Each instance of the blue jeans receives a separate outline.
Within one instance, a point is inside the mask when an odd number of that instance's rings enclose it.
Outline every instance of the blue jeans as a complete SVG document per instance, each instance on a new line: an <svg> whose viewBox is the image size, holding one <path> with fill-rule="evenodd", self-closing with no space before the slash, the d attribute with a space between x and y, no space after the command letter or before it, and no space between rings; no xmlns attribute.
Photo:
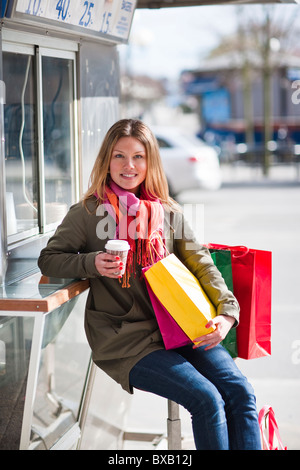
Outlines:
<svg viewBox="0 0 300 470"><path fill-rule="evenodd" d="M242 374L226 350L220 345L206 351L201 347L194 349L190 345L174 350L156 350L140 360L132 369L130 373L130 382L133 387L147 391L169 399L180 404L191 413L193 430L196 449L209 450L256 450L261 449L261 445L255 396L251 386Z"/></svg>

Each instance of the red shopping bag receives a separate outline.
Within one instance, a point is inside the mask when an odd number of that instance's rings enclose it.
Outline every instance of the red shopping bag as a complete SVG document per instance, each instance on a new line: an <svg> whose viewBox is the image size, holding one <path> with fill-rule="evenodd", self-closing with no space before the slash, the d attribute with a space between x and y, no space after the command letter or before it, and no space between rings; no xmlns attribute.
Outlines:
<svg viewBox="0 0 300 470"><path fill-rule="evenodd" d="M274 411L271 406L265 406L260 410L258 418L261 436L262 444L262 450L287 450L287 447L283 445L279 432L279 430Z"/></svg>
<svg viewBox="0 0 300 470"><path fill-rule="evenodd" d="M166 349L173 349L184 346L188 344L192 343L191 339L188 337L162 304L154 293L149 284L145 276L143 275L156 318L163 340ZM145 267L147 268L143 268L143 274L150 267Z"/></svg>
<svg viewBox="0 0 300 470"><path fill-rule="evenodd" d="M271 353L271 288L272 266L271 252L253 249L241 246L234 247L223 245L213 244L209 244L208 249L228 249L231 253L233 284L234 294L238 301L240 306L240 321L236 331L237 335L238 357L246 359L250 359L270 355Z"/></svg>

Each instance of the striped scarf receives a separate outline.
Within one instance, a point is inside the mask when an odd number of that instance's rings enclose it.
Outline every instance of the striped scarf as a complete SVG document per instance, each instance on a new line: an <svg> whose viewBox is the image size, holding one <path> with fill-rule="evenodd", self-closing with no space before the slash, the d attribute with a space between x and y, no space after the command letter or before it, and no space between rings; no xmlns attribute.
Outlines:
<svg viewBox="0 0 300 470"><path fill-rule="evenodd" d="M109 184L106 188L104 202L105 208L115 221L116 225L115 239L127 240L130 246L125 274L123 276L123 282L122 287L130 287L130 276L136 273L137 264L143 267L149 266L165 256L164 229L164 209L159 199L153 198L147 193L143 184L142 184L139 198L132 193L123 189L111 180Z"/></svg>

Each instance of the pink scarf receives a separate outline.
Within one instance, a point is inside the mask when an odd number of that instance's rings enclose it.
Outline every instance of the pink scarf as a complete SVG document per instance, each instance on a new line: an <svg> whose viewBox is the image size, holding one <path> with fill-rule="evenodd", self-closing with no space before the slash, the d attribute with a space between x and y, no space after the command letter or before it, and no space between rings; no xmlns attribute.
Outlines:
<svg viewBox="0 0 300 470"><path fill-rule="evenodd" d="M106 209L116 222L116 229L115 238L120 239L127 240L130 245L130 249L128 255L126 271L123 277L123 282L122 287L130 287L129 279L131 275L136 273L136 263L142 267L148 266L152 264L166 256L164 236L164 209L159 199L154 198L147 193L143 184L141 185L140 198L129 192L123 189L111 180L109 184L106 188L104 203Z"/></svg>

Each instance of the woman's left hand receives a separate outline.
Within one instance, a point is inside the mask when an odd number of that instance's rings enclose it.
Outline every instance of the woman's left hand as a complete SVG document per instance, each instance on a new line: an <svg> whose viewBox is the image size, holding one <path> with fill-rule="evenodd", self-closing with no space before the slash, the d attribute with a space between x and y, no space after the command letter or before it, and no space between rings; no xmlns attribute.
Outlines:
<svg viewBox="0 0 300 470"><path fill-rule="evenodd" d="M211 328L209 327L215 326L215 330L211 333L199 337L194 340L196 342L201 342L198 344L193 346L194 349L198 347L207 345L206 350L210 349L218 345L226 336L229 331L233 325L235 321L234 317L223 315L218 315L206 324L206 328Z"/></svg>

